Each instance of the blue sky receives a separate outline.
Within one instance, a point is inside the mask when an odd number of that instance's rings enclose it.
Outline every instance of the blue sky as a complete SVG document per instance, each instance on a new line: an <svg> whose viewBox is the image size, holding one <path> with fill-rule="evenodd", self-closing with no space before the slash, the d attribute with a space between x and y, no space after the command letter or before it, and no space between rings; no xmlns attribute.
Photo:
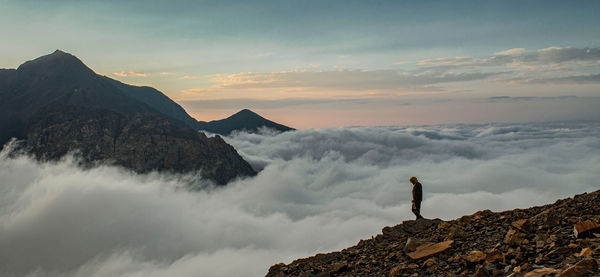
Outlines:
<svg viewBox="0 0 600 277"><path fill-rule="evenodd" d="M571 95L596 98L600 85L600 18L600 2L596 1L127 1L20 1L0 0L0 25L9 27L0 29L1 68L14 68L26 60L60 49L76 55L98 73L129 83L156 87L186 107L190 113L201 119L214 119L243 108L261 109L263 113L292 125L312 110L318 109L324 118L341 115L326 114L351 100L372 101L366 105L345 107L348 116L379 109L378 103L415 103L423 99L465 99L494 97L498 95L548 97ZM351 125L351 122L333 124L309 122L300 127ZM375 119L364 124L395 124L389 120ZM437 123L437 118L423 121L408 121L416 123ZM473 115L464 114L456 120L464 121ZM596 119L581 116L563 119ZM285 113L297 113L297 117L285 117ZM305 103L300 106L289 103Z"/></svg>

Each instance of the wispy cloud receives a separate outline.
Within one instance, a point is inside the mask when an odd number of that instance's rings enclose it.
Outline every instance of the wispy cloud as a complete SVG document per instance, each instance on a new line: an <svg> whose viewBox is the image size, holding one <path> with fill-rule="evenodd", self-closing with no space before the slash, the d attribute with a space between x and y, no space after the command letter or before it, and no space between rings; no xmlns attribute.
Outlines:
<svg viewBox="0 0 600 277"><path fill-rule="evenodd" d="M464 71L480 70L482 71L501 68L505 70L515 70L514 76L497 76L486 81L495 82L504 82L517 85L530 84L596 84L600 83L598 72L600 68L600 48L549 47L533 51L528 51L523 48L515 48L497 52L490 56L485 58L461 57L429 59L420 61L415 64L420 67L416 71L428 72Z"/></svg>
<svg viewBox="0 0 600 277"><path fill-rule="evenodd" d="M417 62L417 65L423 66L462 67L481 67L496 66L519 67L528 67L532 66L558 64L572 62L593 62L600 61L600 48L584 48L562 47L549 47L533 51L527 51L523 48L515 48L499 52L489 57L480 59L469 57L460 57L448 58L428 59Z"/></svg>
<svg viewBox="0 0 600 277"><path fill-rule="evenodd" d="M300 97L325 98L375 97L405 95L414 93L471 90L477 81L488 83L505 83L513 85L538 84L599 84L600 48L550 47L532 51L521 48L514 48L493 53L483 58L465 56L457 57L444 57L419 61L411 65L404 62L394 63L399 69L324 69L319 67L273 72L244 72L232 74L215 74L211 76L198 76L186 75L179 79L205 79L212 85L181 90L182 95L194 97L200 96L214 98L246 98L252 95L261 99L274 99ZM262 93L261 98L255 95Z"/></svg>
<svg viewBox="0 0 600 277"><path fill-rule="evenodd" d="M483 80L489 77L506 73L506 71L498 72L458 72L424 73L415 74L409 71L387 70L341 70L321 71L307 70L297 71L292 71L257 73L252 72L232 74L219 74L212 76L211 81L216 84L209 88L196 88L183 91L187 93L205 93L219 91L253 89L326 89L356 91L418 89L424 90L441 89L432 85L445 83Z"/></svg>
<svg viewBox="0 0 600 277"><path fill-rule="evenodd" d="M114 72L113 75L121 77L135 76L136 77L148 77L149 75L148 73L131 71L127 72L123 71L119 72Z"/></svg>
<svg viewBox="0 0 600 277"><path fill-rule="evenodd" d="M193 80L197 79L206 78L202 76L189 75L185 75L181 77L178 79L185 80Z"/></svg>
<svg viewBox="0 0 600 277"><path fill-rule="evenodd" d="M582 75L576 75L561 77L550 78L534 79L525 79L521 80L522 83L545 84L600 84L600 74L584 74Z"/></svg>

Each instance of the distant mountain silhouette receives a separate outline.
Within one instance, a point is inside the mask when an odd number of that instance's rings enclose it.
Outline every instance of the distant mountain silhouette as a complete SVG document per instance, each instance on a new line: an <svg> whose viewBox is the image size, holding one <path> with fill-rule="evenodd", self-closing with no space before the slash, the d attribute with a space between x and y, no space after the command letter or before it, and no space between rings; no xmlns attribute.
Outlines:
<svg viewBox="0 0 600 277"><path fill-rule="evenodd" d="M203 176L222 184L238 176L246 176L255 174L249 164L240 157L234 149L219 137L209 138L195 131L198 123L177 104L154 88L130 86L95 73L73 55L58 50L53 53L27 62L15 69L0 69L0 145L4 145L10 138L23 139L22 148L42 160L56 160L71 151L78 151L84 163L89 165L99 161L110 162L141 172L160 170L183 172L200 170Z"/></svg>
<svg viewBox="0 0 600 277"><path fill-rule="evenodd" d="M99 108L122 113L130 114L140 112L146 112L158 114L170 120L176 125L181 126L195 127L196 120L190 117L180 106L158 91L153 88L130 86L104 76L97 75L74 56L56 49L54 53L24 63L15 70L3 70L4 74L0 73L0 116L6 120L9 111L9 121L27 124L28 120L43 109L56 103L91 108ZM0 136L0 143L4 143L8 139L4 136Z"/></svg>
<svg viewBox="0 0 600 277"><path fill-rule="evenodd" d="M284 132L294 130L294 129L274 122L266 119L248 109L245 109L225 119L224 119L207 122L198 121L198 129L218 134L227 135L234 131L244 131L255 132L264 127Z"/></svg>

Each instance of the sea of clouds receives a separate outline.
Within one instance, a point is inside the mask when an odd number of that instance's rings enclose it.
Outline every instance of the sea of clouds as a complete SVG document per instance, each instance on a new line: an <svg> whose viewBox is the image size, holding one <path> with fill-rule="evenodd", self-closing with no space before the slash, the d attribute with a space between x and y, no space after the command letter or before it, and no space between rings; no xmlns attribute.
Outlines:
<svg viewBox="0 0 600 277"><path fill-rule="evenodd" d="M496 211L550 203L560 198L600 189L600 123L596 122L417 126L409 127L365 127L295 131L278 134L265 131L259 134L237 133L225 138L259 173L256 177L232 182L224 187L208 187L195 191L187 189L197 176L158 174L137 175L121 168L102 166L88 170L78 169L72 157L53 163L38 163L25 156L10 158L6 149L0 153L0 276L264 276L270 265L324 252L343 249L381 232L381 228L414 218L410 211L411 187L408 179L415 174L424 186L423 216L432 218L452 219L484 209Z"/></svg>

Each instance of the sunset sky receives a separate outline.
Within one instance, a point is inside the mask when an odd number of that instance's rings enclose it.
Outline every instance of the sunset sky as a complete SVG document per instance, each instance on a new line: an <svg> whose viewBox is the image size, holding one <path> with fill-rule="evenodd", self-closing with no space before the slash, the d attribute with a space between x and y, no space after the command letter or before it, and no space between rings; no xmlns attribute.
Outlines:
<svg viewBox="0 0 600 277"><path fill-rule="evenodd" d="M199 120L221 119L243 108L249 108L271 119L296 128L313 128L361 125L386 125L583 120L600 120L600 1L189 1L80 1L0 0L0 68L15 68L25 61L60 49L75 55L98 73L131 84L152 86L164 92Z"/></svg>

